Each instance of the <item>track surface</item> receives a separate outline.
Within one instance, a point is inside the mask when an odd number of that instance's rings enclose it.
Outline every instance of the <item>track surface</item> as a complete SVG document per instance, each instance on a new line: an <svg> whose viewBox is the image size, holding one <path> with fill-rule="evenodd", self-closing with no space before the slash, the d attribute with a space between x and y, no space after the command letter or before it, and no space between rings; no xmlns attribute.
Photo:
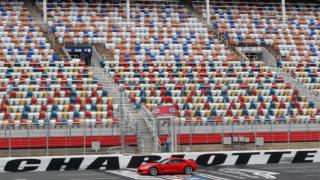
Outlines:
<svg viewBox="0 0 320 180"><path fill-rule="evenodd" d="M265 165L243 166L214 167L200 167L198 171L192 175L189 176L185 175L162 175L154 177L146 176L141 176L134 172L134 170L104 171L69 171L61 172L53 171L49 172L27 173L12 173L0 174L0 179L3 180L123 180L131 180L135 179L140 180L203 180L207 179L212 180L239 180L262 179L296 180L313 180L320 179L320 163L308 163L306 164L285 164Z"/></svg>

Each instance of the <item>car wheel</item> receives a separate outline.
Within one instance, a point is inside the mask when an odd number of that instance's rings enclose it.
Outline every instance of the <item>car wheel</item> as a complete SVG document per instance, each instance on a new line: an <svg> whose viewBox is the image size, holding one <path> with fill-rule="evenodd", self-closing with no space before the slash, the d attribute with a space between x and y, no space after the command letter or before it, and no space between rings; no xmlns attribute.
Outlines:
<svg viewBox="0 0 320 180"><path fill-rule="evenodd" d="M188 175L192 174L193 172L193 168L190 166L186 166L184 169L184 173Z"/></svg>
<svg viewBox="0 0 320 180"><path fill-rule="evenodd" d="M158 169L155 167L151 167L149 170L149 174L152 176L156 176L158 173Z"/></svg>

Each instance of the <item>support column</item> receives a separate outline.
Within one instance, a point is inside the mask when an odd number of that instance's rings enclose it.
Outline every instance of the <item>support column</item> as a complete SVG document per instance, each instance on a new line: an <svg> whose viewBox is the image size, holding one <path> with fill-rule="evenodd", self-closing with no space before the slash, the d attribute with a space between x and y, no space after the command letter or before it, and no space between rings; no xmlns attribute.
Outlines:
<svg viewBox="0 0 320 180"><path fill-rule="evenodd" d="M126 10L127 22L130 22L130 0L126 0Z"/></svg>
<svg viewBox="0 0 320 180"><path fill-rule="evenodd" d="M210 1L208 0L206 0L206 19L207 25L210 25L211 16L210 15Z"/></svg>
<svg viewBox="0 0 320 180"><path fill-rule="evenodd" d="M286 23L286 11L285 4L285 0L282 0L282 24L285 25Z"/></svg>
<svg viewBox="0 0 320 180"><path fill-rule="evenodd" d="M46 25L47 23L47 0L43 0L43 24Z"/></svg>
<svg viewBox="0 0 320 180"><path fill-rule="evenodd" d="M153 118L153 122L154 130L153 134L154 138L153 136L154 140L153 138L154 142L154 152L157 153L158 153L159 148L158 143L158 132L157 121L160 121L156 118Z"/></svg>
<svg viewBox="0 0 320 180"><path fill-rule="evenodd" d="M177 137L176 122L174 117L171 117L170 120L170 138L171 148L170 152L177 152Z"/></svg>
<svg viewBox="0 0 320 180"><path fill-rule="evenodd" d="M125 129L125 125L126 123L124 117L124 105L123 100L124 92L125 90L123 86L121 85L119 89L120 93L120 124L121 140L122 154L126 153L125 152L125 133L126 135Z"/></svg>

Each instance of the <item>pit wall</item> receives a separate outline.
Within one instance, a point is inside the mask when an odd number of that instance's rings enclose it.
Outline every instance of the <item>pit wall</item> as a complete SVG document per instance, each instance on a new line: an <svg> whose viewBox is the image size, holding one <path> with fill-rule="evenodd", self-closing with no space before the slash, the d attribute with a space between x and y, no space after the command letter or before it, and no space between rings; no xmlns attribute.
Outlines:
<svg viewBox="0 0 320 180"><path fill-rule="evenodd" d="M238 151L216 152L208 152L168 153L157 153L149 155L128 155L116 154L93 156L58 156L46 157L4 158L0 158L0 173L11 172L40 172L56 170L56 171L77 170L113 170L129 168L136 168L144 162L150 162L159 160L170 157L181 157L187 159L194 159L199 166L210 166L233 165L245 165L291 163L308 163L320 162L320 149L305 149L295 150L280 150L258 151Z"/></svg>

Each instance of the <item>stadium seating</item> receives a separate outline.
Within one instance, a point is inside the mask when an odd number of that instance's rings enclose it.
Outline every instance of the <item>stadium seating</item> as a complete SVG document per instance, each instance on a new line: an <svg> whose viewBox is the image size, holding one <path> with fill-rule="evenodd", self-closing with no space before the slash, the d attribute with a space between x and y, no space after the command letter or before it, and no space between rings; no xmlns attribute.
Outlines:
<svg viewBox="0 0 320 180"><path fill-rule="evenodd" d="M319 6L315 4L286 3L287 21L284 25L282 22L282 16L280 4L267 4L262 2L256 3L232 3L228 1L215 1L212 5L211 11L212 27L218 30L231 44L252 46L265 45L273 48L282 56L280 66L293 77L297 79L301 83L311 90L318 96L320 95L319 76L318 77L320 55L320 51L319 47L320 43L320 26ZM196 9L206 18L205 5L203 1L193 1Z"/></svg>
<svg viewBox="0 0 320 180"><path fill-rule="evenodd" d="M62 44L83 44L102 43L114 54L114 61L107 61L105 69L114 77L116 83L124 85L126 94L137 109L144 105L149 109L155 106L164 105L173 105L179 110L176 115L178 120L185 123L202 123L228 121L246 122L259 121L285 121L298 119L302 121L318 120L320 109L315 108L313 102L307 102L306 97L300 95L297 89L293 88L262 62L241 60L221 42L183 5L174 2L170 3L149 4L131 3L131 22L126 22L125 5L114 6L107 4L91 4L54 3L48 4L49 26ZM289 39L288 33L278 34L257 31L262 28L262 23L251 22L250 18L258 20L263 15L263 11L254 12L249 10L249 6L243 6L250 14L241 18L235 7L213 9L213 21L213 26L223 32L231 43L240 44L244 42L250 44L268 44L280 48L283 40L294 41ZM281 23L272 19L279 16L271 16L270 22L277 25L274 31L294 31L293 25L287 25L281 29ZM284 55L290 55L294 50L293 46L285 46ZM287 66L295 67L291 64L297 62L292 59L283 63L291 63ZM231 23L235 17L239 17L239 23ZM261 36L266 34L266 38L262 39ZM253 30L242 26L250 26ZM273 27L264 22L269 27Z"/></svg>
<svg viewBox="0 0 320 180"><path fill-rule="evenodd" d="M93 73L79 60L66 61L58 57L50 46L40 29L39 25L34 21L27 8L23 6L23 2L0 2L0 45L1 49L0 54L0 126L40 126L46 124L54 126L65 125L77 125L85 123L94 125L99 124L109 125L113 123L113 107L112 98L108 97L108 93L93 75Z"/></svg>

